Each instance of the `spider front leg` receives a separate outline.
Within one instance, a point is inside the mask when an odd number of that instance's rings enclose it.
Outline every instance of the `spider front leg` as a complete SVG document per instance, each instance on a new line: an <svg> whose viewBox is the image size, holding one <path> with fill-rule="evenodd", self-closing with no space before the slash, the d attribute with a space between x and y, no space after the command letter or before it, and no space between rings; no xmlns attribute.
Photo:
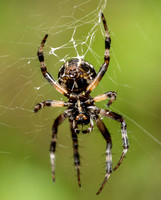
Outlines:
<svg viewBox="0 0 161 200"><path fill-rule="evenodd" d="M75 127L73 125L73 121L71 121L69 120L71 132L72 134L73 145L74 159L74 164L76 168L77 172L77 176L78 182L79 187L81 187L80 174L80 158L78 150L78 145L77 132L75 131Z"/></svg>
<svg viewBox="0 0 161 200"><path fill-rule="evenodd" d="M106 172L105 177L97 193L96 193L97 195L100 194L100 193L104 187L105 185L105 184L109 178L111 173L112 173L112 155L111 150L112 146L112 142L110 134L102 120L98 117L95 119L96 123L96 124L98 128L102 134L104 138L105 139L107 144L106 149Z"/></svg>
<svg viewBox="0 0 161 200"><path fill-rule="evenodd" d="M69 95L68 91L55 81L55 80L51 75L51 74L47 72L47 68L45 62L44 64L44 59L43 48L45 44L46 40L48 36L47 34L46 34L41 43L41 45L37 53L38 58L40 62L41 68L42 73L46 80L53 86L54 86L57 91L62 94L68 97L69 97Z"/></svg>
<svg viewBox="0 0 161 200"><path fill-rule="evenodd" d="M122 116L118 114L108 110L100 109L100 113L99 114L106 117L113 119L121 123L121 131L123 143L123 151L119 161L118 162L114 169L114 171L119 167L123 160L128 150L129 146L129 144L127 134L126 123Z"/></svg>
<svg viewBox="0 0 161 200"><path fill-rule="evenodd" d="M55 181L55 158L56 142L57 136L58 126L66 119L67 115L67 109L63 114L59 115L55 120L52 128L52 137L50 147L50 158L52 170L52 177L54 183Z"/></svg>
<svg viewBox="0 0 161 200"><path fill-rule="evenodd" d="M86 93L90 93L99 83L106 72L109 64L110 58L110 48L111 40L110 36L106 22L105 18L103 14L104 13L101 13L102 21L104 26L105 32L105 49L104 58L104 62L95 78L94 79L89 85L86 90Z"/></svg>

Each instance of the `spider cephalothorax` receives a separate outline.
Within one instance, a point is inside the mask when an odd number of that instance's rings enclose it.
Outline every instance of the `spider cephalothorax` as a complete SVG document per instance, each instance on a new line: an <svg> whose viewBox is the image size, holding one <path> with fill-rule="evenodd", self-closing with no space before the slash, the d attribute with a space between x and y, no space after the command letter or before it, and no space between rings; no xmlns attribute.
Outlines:
<svg viewBox="0 0 161 200"><path fill-rule="evenodd" d="M97 193L98 194L101 192L112 171L112 155L111 151L112 147L112 142L110 134L108 130L100 117L100 116L104 116L115 120L121 123L121 130L123 145L123 151L119 161L113 170L116 170L120 165L127 152L129 145L127 134L126 125L125 121L122 116L109 110L101 109L96 106L95 103L104 100L109 99L107 106L108 108L116 98L116 92L110 91L92 98L90 95L91 92L99 83L107 70L109 64L110 58L110 48L111 40L106 21L102 12L101 15L105 31L105 47L104 62L97 73L92 65L85 61L81 59L73 59L67 62L60 68L58 76L59 83L48 73L44 61L43 48L46 41L48 35L45 35L37 54L41 65L41 70L43 75L48 82L59 92L68 98L67 102L55 100L49 100L38 103L35 107L34 112L36 112L40 109L45 106L58 107L68 107L63 113L58 116L54 122L52 129L52 137L50 147L50 156L52 171L52 177L55 182L55 155L58 126L68 117L71 131L72 135L73 145L74 158L74 162L77 172L78 183L81 187L80 176L80 158L78 150L78 142L77 135L80 131L79 126L87 125L89 126L86 130L82 130L82 133L87 133L91 132L94 126L94 120L106 143L106 172L105 177Z"/></svg>

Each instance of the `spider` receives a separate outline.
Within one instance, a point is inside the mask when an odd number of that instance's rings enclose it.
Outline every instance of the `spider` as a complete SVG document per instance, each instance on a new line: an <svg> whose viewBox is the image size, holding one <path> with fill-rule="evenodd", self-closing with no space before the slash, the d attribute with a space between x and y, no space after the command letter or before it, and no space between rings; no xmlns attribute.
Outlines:
<svg viewBox="0 0 161 200"><path fill-rule="evenodd" d="M56 118L52 127L52 135L50 147L50 157L52 172L52 178L55 183L55 158L56 144L58 127L68 116L73 144L74 164L76 168L77 174L78 184L81 188L80 173L80 158L78 148L78 141L77 136L80 131L78 125L90 125L86 130L82 130L82 134L89 134L93 129L95 120L96 125L104 138L106 142L106 171L104 179L97 193L96 192L97 196L101 192L105 184L109 178L113 170L115 171L121 164L127 152L129 145L127 134L126 125L124 118L120 115L116 113L109 110L96 107L95 103L100 101L109 99L107 104L107 108L113 103L116 98L116 92L110 91L92 98L90 94L92 91L99 83L106 72L109 64L110 58L110 47L111 41L110 36L104 15L101 12L101 16L105 32L105 45L104 62L97 73L92 65L84 60L75 58L66 62L59 70L58 79L59 83L47 72L47 68L44 62L43 48L47 39L48 35L46 34L37 53L38 58L40 62L41 67L41 71L46 80L60 93L69 99L67 102L55 100L48 100L37 104L34 109L35 113L40 109L46 106L57 107L68 107L65 111ZM110 134L104 123L99 116L104 116L117 121L121 123L121 131L123 143L123 150L120 158L116 166L112 170L112 155L111 151L112 147L112 142Z"/></svg>

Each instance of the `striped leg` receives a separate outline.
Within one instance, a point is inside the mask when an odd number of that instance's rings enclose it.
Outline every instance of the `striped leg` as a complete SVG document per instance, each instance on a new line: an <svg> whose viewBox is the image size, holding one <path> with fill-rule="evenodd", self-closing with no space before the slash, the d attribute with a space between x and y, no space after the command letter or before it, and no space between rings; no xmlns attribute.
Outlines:
<svg viewBox="0 0 161 200"><path fill-rule="evenodd" d="M79 134L80 130L79 132L78 126L79 125L77 125L75 120L73 120L73 128L75 132L75 133Z"/></svg>
<svg viewBox="0 0 161 200"><path fill-rule="evenodd" d="M78 182L79 187L81 187L80 174L80 158L78 150L78 143L77 134L73 126L73 122L71 121L69 121L70 125L70 127L72 135L73 145L74 159L74 164L76 168L77 172L77 176Z"/></svg>
<svg viewBox="0 0 161 200"><path fill-rule="evenodd" d="M98 102L103 100L110 99L107 104L107 108L108 107L113 103L116 98L116 92L110 91L108 92L107 92L103 94L97 96L92 99L91 101Z"/></svg>
<svg viewBox="0 0 161 200"><path fill-rule="evenodd" d="M60 101L54 100L46 100L48 101L44 101L40 103L39 103L35 106L34 111L35 113L39 111L37 110L39 110L44 107L46 106L57 107L63 107L68 106L72 103Z"/></svg>
<svg viewBox="0 0 161 200"><path fill-rule="evenodd" d="M64 113L60 115L55 119L52 129L52 137L50 147L50 158L52 170L52 177L54 183L55 181L55 156L56 144L57 134L58 126L66 119L67 115L67 114L65 111Z"/></svg>
<svg viewBox="0 0 161 200"><path fill-rule="evenodd" d="M47 34L46 34L41 43L41 45L37 53L37 55L41 65L41 70L43 75L48 82L53 86L54 86L57 91L66 96L69 97L68 91L61 86L61 85L57 83L53 77L52 77L50 73L47 72L47 69L45 64L44 61L43 47L44 47L46 40L48 36Z"/></svg>
<svg viewBox="0 0 161 200"><path fill-rule="evenodd" d="M110 48L111 40L110 36L106 22L105 18L103 14L104 13L101 13L102 21L104 26L105 32L105 47L104 62L95 78L94 79L89 85L86 90L86 93L90 93L99 83L107 70L109 64L110 58Z"/></svg>
<svg viewBox="0 0 161 200"><path fill-rule="evenodd" d="M105 139L107 144L106 149L106 172L105 177L97 193L96 193L97 195L100 194L100 193L104 187L105 185L105 184L109 178L111 173L112 173L112 155L111 151L112 145L111 137L109 132L101 119L99 117L95 120L96 122L96 124L98 128L102 134L104 138Z"/></svg>
<svg viewBox="0 0 161 200"><path fill-rule="evenodd" d="M100 115L105 116L109 118L113 119L121 123L121 131L123 143L123 151L119 161L118 162L114 169L115 170L119 167L123 160L123 159L125 156L128 150L129 146L128 138L127 136L126 123L122 116L118 114L108 110L100 109Z"/></svg>

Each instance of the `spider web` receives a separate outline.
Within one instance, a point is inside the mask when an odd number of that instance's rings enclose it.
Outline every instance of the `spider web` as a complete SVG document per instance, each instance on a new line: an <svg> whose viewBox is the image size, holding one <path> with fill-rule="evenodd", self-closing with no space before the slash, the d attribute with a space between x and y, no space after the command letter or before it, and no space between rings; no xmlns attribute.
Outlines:
<svg viewBox="0 0 161 200"><path fill-rule="evenodd" d="M161 118L159 110L160 102L155 96L160 96L160 89L156 83L156 89L153 95L149 94L148 87L151 92L153 88L149 82L156 80L151 78L156 75L153 73L148 76L149 81L144 80L147 87L142 86L142 79L137 72L135 81L129 68L134 72L134 67L133 62L135 61L133 55L127 62L128 52L126 42L119 34L124 34L130 29L125 26L123 31L123 23L114 25L119 19L114 16L119 9L118 6L110 8L112 1L103 0L99 1L83 0L75 1L69 0L65 0L54 3L53 7L46 5L48 9L41 7L36 10L32 10L21 19L17 15L16 19L9 19L17 22L12 33L13 26L6 28L8 33L3 32L0 42L3 48L0 51L0 66L1 84L0 115L1 137L4 138L0 151L0 155L14 154L15 151L7 146L9 138L13 139L17 142L19 137L24 146L25 150L23 154L24 159L31 159L31 149L38 152L38 159L43 160L49 164L49 158L44 158L48 153L48 149L53 121L59 114L63 112L63 108L51 108L44 109L35 114L33 112L34 105L39 102L50 99L61 100L66 100L62 95L56 92L44 79L40 71L40 66L36 54L37 50L44 35L49 34L44 50L46 64L49 71L56 80L58 72L63 63L72 58L81 58L86 60L94 66L97 72L103 61L104 49L104 31L100 17L100 11L104 12L109 27L112 40L111 55L110 65L108 71L103 79L96 89L92 93L92 97L110 90L118 92L118 97L116 101L109 109L123 115L127 122L128 126L128 134L130 142L130 147L128 159L133 156L143 151L143 155L151 159L156 165L160 166L161 141L160 132L160 128ZM98 136L96 126L95 129L89 136L79 135L80 150L83 155L82 164L90 169L93 166L104 166L104 156L99 156L104 154L103 139ZM59 136L57 153L60 157L64 155L69 158L72 153L71 139L69 129L67 120L59 129L59 132L67 132ZM118 161L121 151L120 125L105 118L103 119L111 133L113 141L113 152L114 162ZM146 33L142 26L141 22L136 20L133 27L138 37L142 39L147 47L154 50L154 41L150 41L150 35ZM152 7L157 19L161 19L155 3L148 1L148 5ZM88 150L88 146L97 150L89 162L89 156L84 153ZM70 170L71 165L69 163L58 168L64 168ZM106 102L101 102L97 105L106 109ZM65 162L63 156L63 161L58 160L57 166ZM139 73L144 73L147 69L144 67ZM116 9L113 15L111 9ZM42 145L44 151L39 151ZM138 71L139 62L137 65L136 71ZM101 159L96 161L96 156ZM69 178L74 175L69 173ZM140 84L136 84L138 78ZM4 3L4 8L8 8ZM20 8L18 14L21 15ZM135 49L137 48L132 42ZM16 143L13 147L15 149ZM147 62L144 61L143 65ZM4 133L7 133L5 137Z"/></svg>

